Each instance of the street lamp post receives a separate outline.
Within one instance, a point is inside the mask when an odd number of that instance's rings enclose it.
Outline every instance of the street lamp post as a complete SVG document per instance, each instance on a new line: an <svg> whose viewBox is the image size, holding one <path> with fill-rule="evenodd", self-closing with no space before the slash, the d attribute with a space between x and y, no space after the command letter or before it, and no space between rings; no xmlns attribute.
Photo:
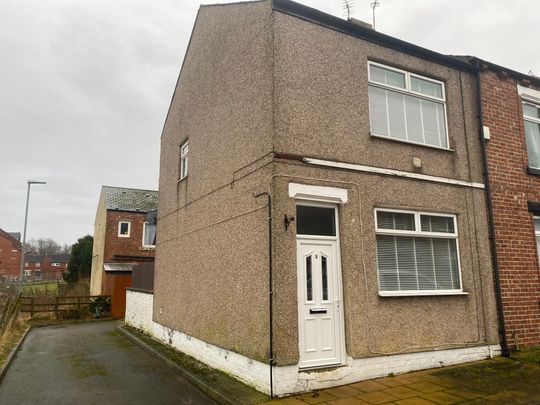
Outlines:
<svg viewBox="0 0 540 405"><path fill-rule="evenodd" d="M21 251L20 273L19 276L19 293L22 293L23 281L24 269L25 255L24 248L25 250L26 237L27 223L29 204L30 188L32 184L45 184L47 182L31 180L27 180L27 192L26 205L24 225L23 236Z"/></svg>

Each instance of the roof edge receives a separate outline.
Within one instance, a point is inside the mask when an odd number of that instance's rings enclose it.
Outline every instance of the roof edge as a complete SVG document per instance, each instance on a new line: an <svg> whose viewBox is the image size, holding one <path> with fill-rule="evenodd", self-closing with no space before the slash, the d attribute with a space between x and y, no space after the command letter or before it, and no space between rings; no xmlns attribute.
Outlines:
<svg viewBox="0 0 540 405"><path fill-rule="evenodd" d="M300 4L290 0L272 0L272 6L274 10L326 27L345 34L349 35L417 57L454 68L472 72L476 70L474 66L455 58L427 49L368 28L363 27L313 8Z"/></svg>
<svg viewBox="0 0 540 405"><path fill-rule="evenodd" d="M538 87L540 87L540 77L533 76L510 69L505 67L482 59L474 56L470 57L470 63L476 64L474 65L481 70L491 70L495 72L505 72L511 77L517 80L522 81L527 81L531 84L533 84Z"/></svg>

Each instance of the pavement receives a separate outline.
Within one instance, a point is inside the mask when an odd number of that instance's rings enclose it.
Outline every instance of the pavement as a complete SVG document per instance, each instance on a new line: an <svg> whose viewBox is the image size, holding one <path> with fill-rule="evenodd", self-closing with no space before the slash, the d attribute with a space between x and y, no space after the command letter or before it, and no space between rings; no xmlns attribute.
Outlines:
<svg viewBox="0 0 540 405"><path fill-rule="evenodd" d="M311 404L334 405L377 405L381 404L410 405L487 404L491 405L498 404L503 405L522 404L535 405L540 404L540 349L533 352L518 353L509 359L501 357L472 364L415 372L371 380L270 401L261 405L302 405Z"/></svg>
<svg viewBox="0 0 540 405"><path fill-rule="evenodd" d="M34 404L44 405L81 404L109 404L120 405L155 404L164 405L168 404L215 405L214 401L199 391L166 365L126 339L116 331L117 321L103 321L90 323L32 328L5 377L0 384L0 404L5 405L15 404L19 405Z"/></svg>

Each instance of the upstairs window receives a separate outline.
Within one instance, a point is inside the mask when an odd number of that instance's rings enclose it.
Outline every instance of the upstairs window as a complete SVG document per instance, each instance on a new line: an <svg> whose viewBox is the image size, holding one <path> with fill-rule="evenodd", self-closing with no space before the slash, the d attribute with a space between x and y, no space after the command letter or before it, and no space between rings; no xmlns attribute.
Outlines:
<svg viewBox="0 0 540 405"><path fill-rule="evenodd" d="M60 267L60 263L52 263L51 266L54 267Z"/></svg>
<svg viewBox="0 0 540 405"><path fill-rule="evenodd" d="M375 209L376 225L377 265L380 295L428 295L460 293L461 289L456 221L455 216L409 211L387 210Z"/></svg>
<svg viewBox="0 0 540 405"><path fill-rule="evenodd" d="M36 268L40 268L41 264L40 262L36 262L35 265Z"/></svg>
<svg viewBox="0 0 540 405"><path fill-rule="evenodd" d="M186 140L180 147L180 175L179 180L181 180L188 176L188 143Z"/></svg>
<svg viewBox="0 0 540 405"><path fill-rule="evenodd" d="M448 149L448 141L446 119L446 106L445 91L443 82L428 78L373 62L369 62L369 105L371 134L375 136L386 137L402 141Z"/></svg>
<svg viewBox="0 0 540 405"><path fill-rule="evenodd" d="M143 247L151 248L155 247L156 235L156 226L157 225L146 222L143 225Z"/></svg>
<svg viewBox="0 0 540 405"><path fill-rule="evenodd" d="M130 237L131 222L127 221L119 221L118 226L118 236L121 237Z"/></svg>
<svg viewBox="0 0 540 405"><path fill-rule="evenodd" d="M525 129L526 143L528 155L528 161L529 167L540 170L540 105L539 105L527 101L523 102L524 125Z"/></svg>

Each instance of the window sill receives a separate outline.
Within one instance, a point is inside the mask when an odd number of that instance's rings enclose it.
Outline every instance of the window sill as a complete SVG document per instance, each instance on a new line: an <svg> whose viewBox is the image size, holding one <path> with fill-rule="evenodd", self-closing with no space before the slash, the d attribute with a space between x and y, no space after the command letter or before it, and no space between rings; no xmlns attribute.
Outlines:
<svg viewBox="0 0 540 405"><path fill-rule="evenodd" d="M460 296L469 295L469 292L448 290L446 291L395 291L389 292L383 291L379 291L379 296L384 297L391 297L414 296L449 296L453 295Z"/></svg>
<svg viewBox="0 0 540 405"><path fill-rule="evenodd" d="M431 145L416 142L412 141L404 140L387 136L372 134L374 133L370 133L370 136L374 138L387 140L390 141L407 144L423 147L427 148L432 149L449 152L455 152L455 150L454 149L439 147Z"/></svg>
<svg viewBox="0 0 540 405"><path fill-rule="evenodd" d="M139 249L139 250L144 251L151 251L155 250L155 246L144 246Z"/></svg>
<svg viewBox="0 0 540 405"><path fill-rule="evenodd" d="M536 176L540 176L540 169L529 167L527 167L526 170L526 172L530 175Z"/></svg>

